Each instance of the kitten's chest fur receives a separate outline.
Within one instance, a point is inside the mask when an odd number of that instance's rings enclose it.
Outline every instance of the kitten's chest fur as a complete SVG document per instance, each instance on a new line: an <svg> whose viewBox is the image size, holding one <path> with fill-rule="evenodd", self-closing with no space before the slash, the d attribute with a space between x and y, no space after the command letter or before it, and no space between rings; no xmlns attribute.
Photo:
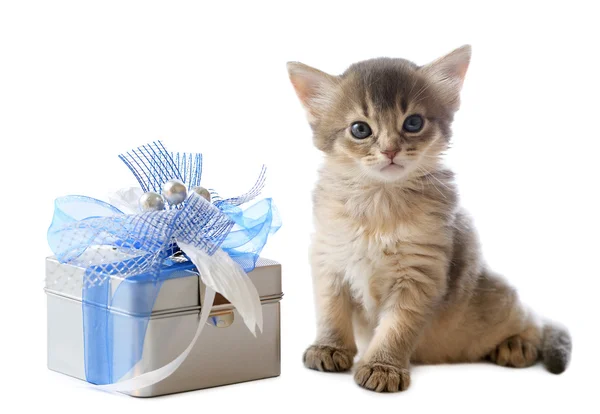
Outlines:
<svg viewBox="0 0 600 414"><path fill-rule="evenodd" d="M372 318L379 304L376 288L385 289L386 285L393 283L402 262L417 250L419 246L434 242L439 243L446 241L444 215L439 212L447 209L436 197L432 199L426 188L418 186L352 186L338 187L332 191L331 184L326 179L317 186L315 193L315 212L316 232L313 244L313 251L321 255L324 266L330 269L330 274L335 274L341 283L347 283L355 302L363 306Z"/></svg>

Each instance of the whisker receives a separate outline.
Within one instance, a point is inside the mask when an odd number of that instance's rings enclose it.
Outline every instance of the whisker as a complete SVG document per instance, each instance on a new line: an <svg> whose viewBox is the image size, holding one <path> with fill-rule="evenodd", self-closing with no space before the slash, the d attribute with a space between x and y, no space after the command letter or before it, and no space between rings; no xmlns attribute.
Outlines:
<svg viewBox="0 0 600 414"><path fill-rule="evenodd" d="M418 167L419 169L425 173L425 175L423 175L424 178L428 180L428 182L441 194L444 199L448 199L447 198L443 193L435 184L430 178L432 177L435 178L434 176L429 173L431 172L426 171L420 167ZM444 187L448 188L448 187L444 185Z"/></svg>
<svg viewBox="0 0 600 414"><path fill-rule="evenodd" d="M408 94L409 97L412 93L414 88L415 87L418 80L418 78L415 78L415 79Z"/></svg>
<svg viewBox="0 0 600 414"><path fill-rule="evenodd" d="M418 156L428 158L435 158L433 159L439 158L442 156L448 155L444 153L440 153L437 155L419 154L408 154L406 155L414 156Z"/></svg>
<svg viewBox="0 0 600 414"><path fill-rule="evenodd" d="M439 180L435 175L431 174L430 173L430 177L431 177L436 180L439 184L446 188L446 189L451 190L451 188Z"/></svg>
<svg viewBox="0 0 600 414"><path fill-rule="evenodd" d="M421 99L419 99L422 95L430 86L431 85L425 84L419 91L415 97L413 98L413 102L416 103L422 102L421 101Z"/></svg>

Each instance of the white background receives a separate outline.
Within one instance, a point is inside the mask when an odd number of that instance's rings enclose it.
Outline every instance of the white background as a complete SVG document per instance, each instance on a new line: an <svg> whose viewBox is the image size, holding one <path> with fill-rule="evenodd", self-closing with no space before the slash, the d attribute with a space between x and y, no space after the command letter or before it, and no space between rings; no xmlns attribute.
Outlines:
<svg viewBox="0 0 600 414"><path fill-rule="evenodd" d="M359 411L428 412L435 409L453 412L591 412L597 410L598 363L599 215L598 188L599 108L598 15L591 6L576 1L460 4L456 2L391 1L386 3L371 0L363 3L311 4L306 1L264 3L253 2L164 2L4 1L0 7L0 135L2 146L3 204L1 326L0 411L39 407L44 411L79 412L284 412ZM467 42L473 45L473 57L464 88L462 109L456 116L454 145L447 158L457 173L462 198L479 228L487 261L518 287L523 299L543 314L567 324L575 340L571 367L561 376L550 375L540 366L518 371L486 364L417 367L413 371L411 388L405 393L381 396L358 388L349 374L323 374L303 369L300 356L314 336L312 291L306 250L311 226L310 195L321 155L312 146L309 128L286 75L285 61L297 60L337 74L354 61L379 56L405 57L423 64ZM46 370L45 337L44 257L50 254L45 237L57 195L82 194L103 198L109 192L136 182L116 157L119 153L160 138L172 150L205 153L205 182L231 196L250 187L262 163L269 165L268 185L264 194L275 197L285 224L264 253L284 263L284 296L282 308L282 375L278 378L147 400L97 392L80 382Z"/></svg>

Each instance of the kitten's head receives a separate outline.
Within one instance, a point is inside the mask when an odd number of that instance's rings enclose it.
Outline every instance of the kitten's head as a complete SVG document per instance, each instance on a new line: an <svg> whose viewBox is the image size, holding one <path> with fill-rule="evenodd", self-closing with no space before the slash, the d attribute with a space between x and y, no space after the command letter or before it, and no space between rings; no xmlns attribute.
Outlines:
<svg viewBox="0 0 600 414"><path fill-rule="evenodd" d="M459 106L459 95L469 63L471 51L470 46L464 46L425 66L420 66L403 59L379 58L357 63L351 66L341 76L333 76L297 62L288 63L289 76L296 92L307 112L309 122L313 130L315 145L343 168L383 181L396 181L406 178L413 172L426 171L437 162L440 154L447 148L451 134L450 127L454 114Z"/></svg>

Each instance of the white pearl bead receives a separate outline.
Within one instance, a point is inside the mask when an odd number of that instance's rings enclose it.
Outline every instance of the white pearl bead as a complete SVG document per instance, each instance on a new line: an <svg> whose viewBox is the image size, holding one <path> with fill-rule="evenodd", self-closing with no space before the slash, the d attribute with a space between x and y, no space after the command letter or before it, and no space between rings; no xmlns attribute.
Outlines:
<svg viewBox="0 0 600 414"><path fill-rule="evenodd" d="M141 210L145 212L156 211L162 211L165 207L165 203L163 197L159 194L155 192L146 192L140 197L139 202L139 206Z"/></svg>
<svg viewBox="0 0 600 414"><path fill-rule="evenodd" d="M211 195L209 191L206 188L199 186L192 188L192 191L204 198L209 202L211 202Z"/></svg>
<svg viewBox="0 0 600 414"><path fill-rule="evenodd" d="M179 204L184 201L187 197L187 190L184 184L179 180L173 179L166 182L163 186L163 195L169 203L175 205Z"/></svg>

